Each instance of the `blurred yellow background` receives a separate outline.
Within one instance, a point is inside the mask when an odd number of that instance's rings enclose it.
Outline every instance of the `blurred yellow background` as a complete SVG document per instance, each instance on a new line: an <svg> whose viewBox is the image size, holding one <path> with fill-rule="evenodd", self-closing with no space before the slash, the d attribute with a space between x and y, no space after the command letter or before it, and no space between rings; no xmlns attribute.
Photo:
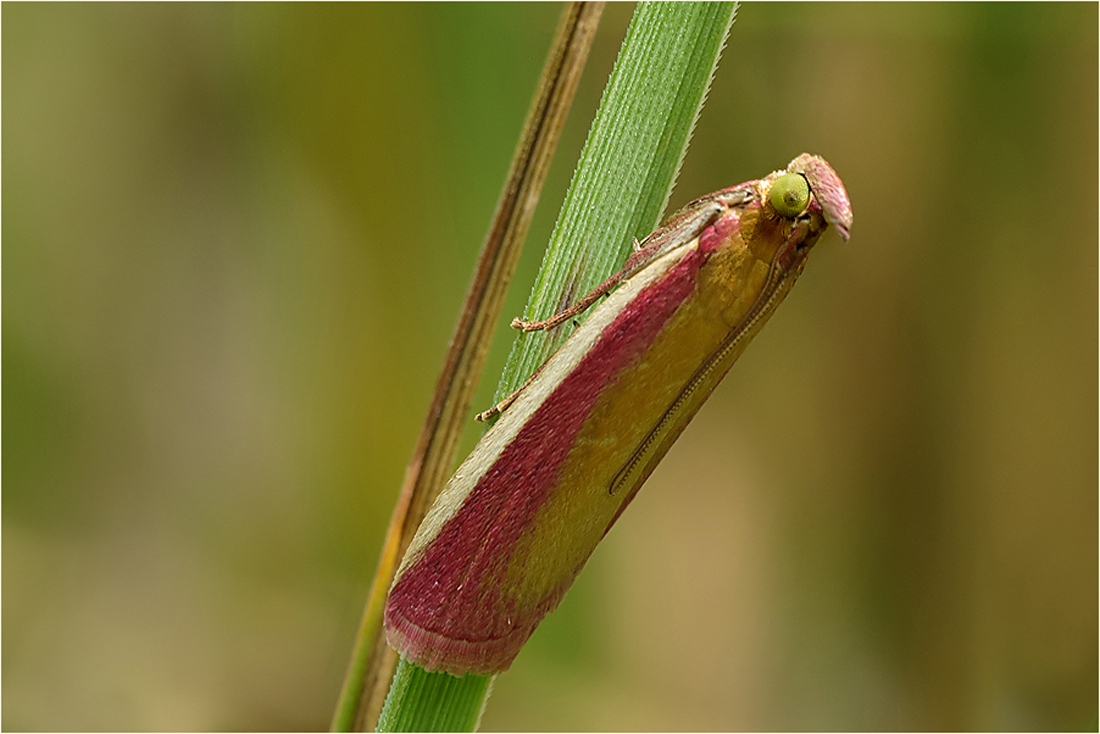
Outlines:
<svg viewBox="0 0 1100 734"><path fill-rule="evenodd" d="M3 111L3 729L322 729L328 725L389 514L560 10L558 5L5 4L2 13ZM826 156L847 183L856 216L850 244L828 234L794 291L605 541L572 591L494 688L483 729L1096 729L1098 675L1097 5L746 4L740 11L671 204L768 173L804 150ZM477 407L487 407L510 342L505 322L519 313L633 6L609 6L496 339Z"/></svg>

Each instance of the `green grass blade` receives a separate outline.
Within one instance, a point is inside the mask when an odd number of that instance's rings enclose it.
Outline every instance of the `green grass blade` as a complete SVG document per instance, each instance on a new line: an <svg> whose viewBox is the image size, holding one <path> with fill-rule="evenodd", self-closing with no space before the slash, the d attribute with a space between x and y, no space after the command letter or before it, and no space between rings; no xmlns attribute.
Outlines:
<svg viewBox="0 0 1100 734"><path fill-rule="evenodd" d="M557 312L596 286L621 266L629 252L634 237L640 239L655 229L666 205L735 13L736 3L653 3L639 4L597 112L523 316L524 320L541 320ZM496 400L501 400L521 385L568 336L568 329L517 335L498 387Z"/></svg>
<svg viewBox="0 0 1100 734"><path fill-rule="evenodd" d="M404 659L400 659L386 701L379 719L377 732L453 732L474 731L477 725L491 686L492 677L469 675L460 678L443 673L431 673Z"/></svg>
<svg viewBox="0 0 1100 734"><path fill-rule="evenodd" d="M655 228L666 205L736 11L736 3L653 3L639 3L593 123L523 317L529 321L548 317L591 289L621 266L635 237L640 239ZM402 659L381 716L377 731L470 731L477 725L492 678L469 675L462 678L431 672ZM566 339L566 330L518 335L497 389L498 401L515 390Z"/></svg>

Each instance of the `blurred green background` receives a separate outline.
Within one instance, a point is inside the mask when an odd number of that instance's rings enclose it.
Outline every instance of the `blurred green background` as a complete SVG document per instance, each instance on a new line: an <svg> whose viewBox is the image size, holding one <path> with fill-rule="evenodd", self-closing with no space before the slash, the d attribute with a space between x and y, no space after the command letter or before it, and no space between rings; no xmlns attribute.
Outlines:
<svg viewBox="0 0 1100 734"><path fill-rule="evenodd" d="M328 725L389 514L560 10L558 5L4 4L2 12L3 729L322 729ZM483 729L1096 729L1098 677L1097 5L748 4L741 9L671 204L768 173L804 150L825 155L848 184L856 217L850 244L827 235L799 284L600 548L575 587L494 687ZM499 330L477 406L487 406L510 343L505 322L519 313L633 6L609 6Z"/></svg>

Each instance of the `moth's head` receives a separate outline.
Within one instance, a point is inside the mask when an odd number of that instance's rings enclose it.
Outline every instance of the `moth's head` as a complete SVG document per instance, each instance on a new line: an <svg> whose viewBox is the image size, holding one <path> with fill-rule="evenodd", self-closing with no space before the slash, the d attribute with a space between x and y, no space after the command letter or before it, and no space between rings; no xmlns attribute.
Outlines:
<svg viewBox="0 0 1100 734"><path fill-rule="evenodd" d="M849 197L840 178L828 163L820 157L804 153L791 161L786 170L771 175L771 187L768 194L769 203L779 216L794 219L806 213L818 213L830 224L836 227L842 237L848 240L852 221L852 212Z"/></svg>

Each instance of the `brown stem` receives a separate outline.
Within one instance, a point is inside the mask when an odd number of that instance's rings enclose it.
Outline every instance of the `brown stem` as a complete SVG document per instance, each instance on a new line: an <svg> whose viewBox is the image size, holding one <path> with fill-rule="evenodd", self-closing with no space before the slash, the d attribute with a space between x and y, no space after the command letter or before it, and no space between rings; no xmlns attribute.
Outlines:
<svg viewBox="0 0 1100 734"><path fill-rule="evenodd" d="M397 566L427 510L447 478L500 312L538 199L588 55L603 8L603 2L573 2L566 7L528 115L492 225L485 242L437 383L435 393L406 472L362 619L332 725L333 731L373 731L396 665L397 655L385 642L381 623L385 600Z"/></svg>

